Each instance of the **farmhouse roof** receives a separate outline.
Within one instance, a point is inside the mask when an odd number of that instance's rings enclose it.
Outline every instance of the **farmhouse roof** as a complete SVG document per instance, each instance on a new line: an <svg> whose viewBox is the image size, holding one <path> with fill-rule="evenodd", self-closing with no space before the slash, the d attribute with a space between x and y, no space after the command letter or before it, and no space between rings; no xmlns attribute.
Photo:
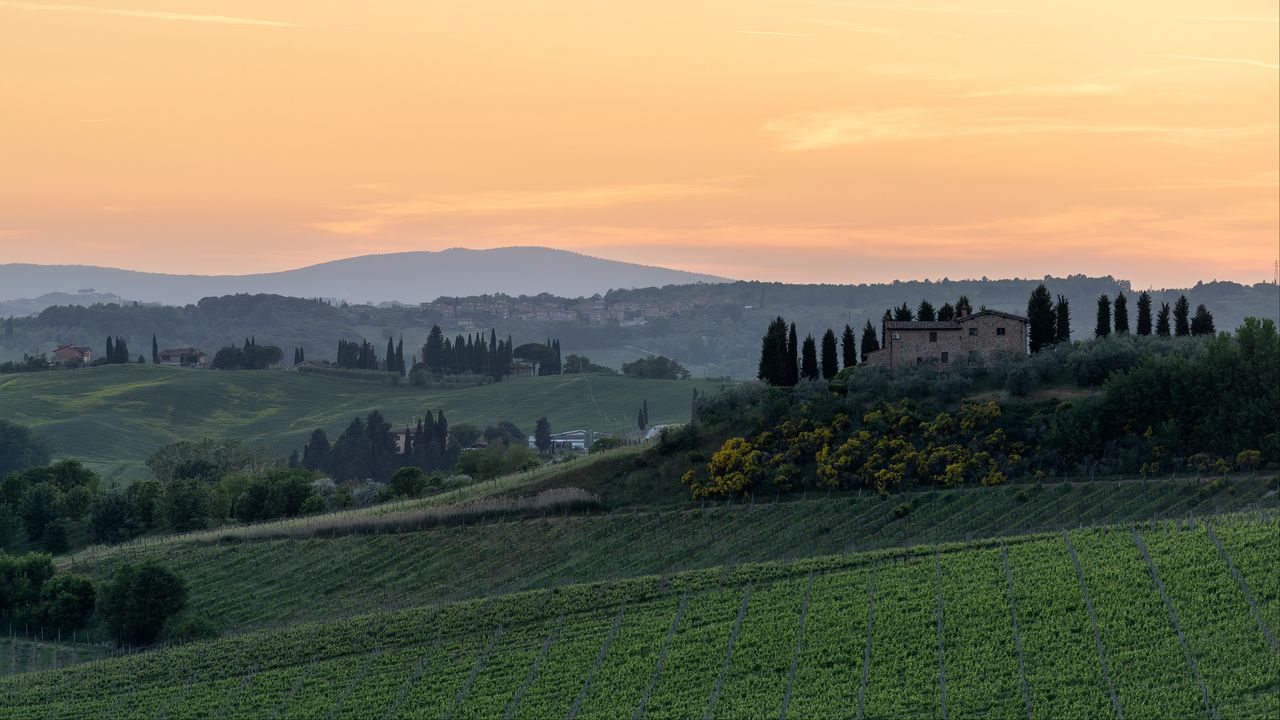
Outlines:
<svg viewBox="0 0 1280 720"><path fill-rule="evenodd" d="M984 310L950 321L903 321L893 320L885 321L886 328L890 330L911 330L926 331L949 330L959 330L962 324L980 316L996 316L1024 323L1029 322L1027 318L1013 314L994 310Z"/></svg>

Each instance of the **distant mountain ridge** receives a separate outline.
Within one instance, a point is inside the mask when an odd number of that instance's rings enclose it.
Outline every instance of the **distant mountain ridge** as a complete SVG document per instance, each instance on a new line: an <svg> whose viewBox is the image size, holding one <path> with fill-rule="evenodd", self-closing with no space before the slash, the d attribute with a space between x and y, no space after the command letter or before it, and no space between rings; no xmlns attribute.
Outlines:
<svg viewBox="0 0 1280 720"><path fill-rule="evenodd" d="M567 297L588 296L606 291L680 284L726 282L726 278L672 269L604 259L573 252L542 247L511 247L482 250L453 249L357 256L286 271L240 275L183 275L145 272L95 266L19 264L0 264L0 301L36 297L53 293L72 293L87 288L141 302L180 305L196 302L204 297L243 293L270 293L298 297L319 297L356 302L427 302L442 296L460 296L496 293L535 295L544 292Z"/></svg>

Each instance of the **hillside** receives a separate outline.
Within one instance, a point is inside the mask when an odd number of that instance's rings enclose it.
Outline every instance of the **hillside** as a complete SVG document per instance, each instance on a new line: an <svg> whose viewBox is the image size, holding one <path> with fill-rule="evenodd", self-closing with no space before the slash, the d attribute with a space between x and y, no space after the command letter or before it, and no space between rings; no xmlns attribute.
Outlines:
<svg viewBox="0 0 1280 720"><path fill-rule="evenodd" d="M229 372L185 370L147 365L113 365L77 371L36 373L0 376L0 410L7 419L33 427L55 443L57 456L83 460L108 478L135 479L145 474L144 460L154 449L173 441L206 437L238 439L286 454L302 445L314 427L322 427L334 437L355 417L377 409L393 424L408 423L411 418L443 410L451 424L467 422L482 426L507 419L531 434L537 419L546 415L554 431L584 428L600 432L626 433L634 430L637 410L647 399L653 425L687 422L694 387L702 393L715 391L711 382L645 380L603 375L568 375L510 380L485 386L456 389L428 389L304 375L287 371Z"/></svg>
<svg viewBox="0 0 1280 720"><path fill-rule="evenodd" d="M65 266L16 264L0 265L0 285L7 300L56 292L73 293L85 289L114 293L140 302L184 305L208 296L242 293L272 293L306 298L319 297L355 302L395 301L414 304L445 296L504 292L513 295L535 295L546 292L572 296L588 296L617 288L631 288L707 282L724 282L724 278L658 267L608 260L561 250L539 247L511 247L483 250L456 248L435 252L411 252L353 257L281 272L222 276L161 274L91 266Z"/></svg>
<svg viewBox="0 0 1280 720"><path fill-rule="evenodd" d="M232 527L187 538L149 539L122 547L97 548L75 556L68 566L104 579L123 561L157 560L175 571L188 582L196 611L221 627L240 629L333 618L357 613L557 586L567 582L590 582L743 563L793 559L914 544L964 540L1127 521L1195 517L1239 510L1280 507L1273 478L1237 479L1217 491L1202 490L1193 480L1072 483L914 492L890 496L868 494L671 509L637 508L597 514L518 518L498 516L407 532L372 534L359 523L370 511L350 514L350 530L337 536L312 534L308 520L283 521L239 531Z"/></svg>
<svg viewBox="0 0 1280 720"><path fill-rule="evenodd" d="M1280 712L1280 658L1272 630L1280 624L1280 587L1270 559L1280 552L1280 525L1274 516L1238 518L1209 525L1175 522L978 542L833 556L792 563L766 563L559 588L268 631L0 680L0 704L6 717L439 717L935 717L1268 717Z"/></svg>

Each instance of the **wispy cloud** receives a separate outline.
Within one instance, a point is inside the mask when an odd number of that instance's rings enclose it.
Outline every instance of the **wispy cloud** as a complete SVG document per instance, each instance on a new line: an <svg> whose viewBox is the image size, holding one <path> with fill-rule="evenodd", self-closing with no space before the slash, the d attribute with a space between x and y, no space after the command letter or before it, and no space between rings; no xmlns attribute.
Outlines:
<svg viewBox="0 0 1280 720"><path fill-rule="evenodd" d="M993 115L967 109L906 106L874 111L855 110L820 113L799 113L767 122L763 129L779 136L781 150L800 151L845 146L942 138L1028 134L1147 134L1173 140L1217 138L1275 132L1276 125L1218 128L1140 124L1103 124L1012 115Z"/></svg>
<svg viewBox="0 0 1280 720"><path fill-rule="evenodd" d="M812 34L788 32L751 30L736 29L731 31L732 33L751 35L775 36L796 37L812 37Z"/></svg>
<svg viewBox="0 0 1280 720"><path fill-rule="evenodd" d="M893 28L871 25L838 19L824 18L796 18L801 21L837 27L853 33L875 34L898 38L906 37L901 31Z"/></svg>
<svg viewBox="0 0 1280 720"><path fill-rule="evenodd" d="M1213 21L1245 22L1262 23L1280 23L1280 17L1252 16L1201 15L1182 14L1174 16L1183 19Z"/></svg>
<svg viewBox="0 0 1280 720"><path fill-rule="evenodd" d="M1269 63L1257 60L1242 58L1219 57L1173 54L1158 55L1160 57L1196 61L1244 65L1275 70L1280 68L1280 64Z"/></svg>
<svg viewBox="0 0 1280 720"><path fill-rule="evenodd" d="M79 5L33 3L10 0L0 0L0 8L35 11L94 14L176 21L286 28L299 28L304 26L286 22L222 15L181 13L177 12L107 8Z"/></svg>
<svg viewBox="0 0 1280 720"><path fill-rule="evenodd" d="M1091 83L1079 83L1075 84L1016 86L984 91L976 91L962 94L962 97L969 97L974 98L987 97L1029 95L1060 95L1064 96L1111 95L1117 94L1123 89L1123 85L1113 84Z"/></svg>
<svg viewBox="0 0 1280 720"><path fill-rule="evenodd" d="M340 208L348 217L344 219L313 223L311 227L333 233L360 236L374 234L390 226L403 222L445 215L480 215L531 212L564 208L598 207L649 202L677 197L713 194L727 191L726 187L714 183L666 184L640 184L548 191L512 192L506 191L469 193L410 198L394 201L345 205Z"/></svg>
<svg viewBox="0 0 1280 720"><path fill-rule="evenodd" d="M1008 10L996 8L961 7L943 4L934 6L926 5L906 5L895 3L874 3L852 2L845 0L810 0L816 4L862 9L934 14L981 15L993 15L1010 14Z"/></svg>

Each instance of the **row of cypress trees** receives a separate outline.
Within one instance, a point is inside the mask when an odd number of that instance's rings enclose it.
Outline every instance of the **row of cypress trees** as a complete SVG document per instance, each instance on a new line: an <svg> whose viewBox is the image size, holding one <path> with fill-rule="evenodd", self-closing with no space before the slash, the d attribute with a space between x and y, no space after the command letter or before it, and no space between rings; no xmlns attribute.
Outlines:
<svg viewBox="0 0 1280 720"><path fill-rule="evenodd" d="M1186 295L1181 295L1172 307L1163 301L1152 322L1152 299L1147 292L1141 292L1137 301L1136 334L1141 335L1156 335L1161 337L1212 335L1216 332L1212 313L1203 304L1199 304L1193 317ZM1095 337L1105 337L1112 333L1124 334L1130 332L1127 298L1122 292L1113 301L1104 293L1098 298L1095 331Z"/></svg>

